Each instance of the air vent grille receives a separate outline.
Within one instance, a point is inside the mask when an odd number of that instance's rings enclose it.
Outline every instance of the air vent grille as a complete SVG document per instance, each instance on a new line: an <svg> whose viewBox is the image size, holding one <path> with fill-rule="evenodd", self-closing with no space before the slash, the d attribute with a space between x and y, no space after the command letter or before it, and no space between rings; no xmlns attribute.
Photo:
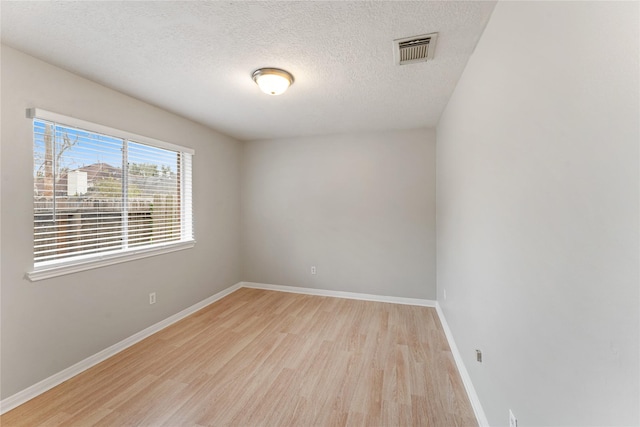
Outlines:
<svg viewBox="0 0 640 427"><path fill-rule="evenodd" d="M433 33L431 34L423 35L400 39L394 41L394 54L395 60L398 65L403 65L412 63L423 62L432 59L435 49L435 44L437 37L437 33Z"/></svg>

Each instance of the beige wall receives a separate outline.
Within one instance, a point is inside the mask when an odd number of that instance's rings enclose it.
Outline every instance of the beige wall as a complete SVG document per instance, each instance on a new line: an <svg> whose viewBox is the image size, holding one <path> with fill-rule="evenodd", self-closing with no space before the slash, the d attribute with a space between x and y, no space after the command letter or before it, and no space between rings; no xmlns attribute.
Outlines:
<svg viewBox="0 0 640 427"><path fill-rule="evenodd" d="M239 246L239 171L241 144L209 129L79 77L2 45L1 82L2 86L1 173L2 177L1 212L1 310L2 340L1 344L2 399L7 397L151 325L240 281ZM32 268L33 170L31 121L24 117L27 107L37 107L135 133L194 148L194 215L196 244L195 248L33 283L24 278L24 273ZM148 305L149 292L157 292L157 304Z"/></svg>
<svg viewBox="0 0 640 427"><path fill-rule="evenodd" d="M435 132L431 130L376 132L249 142L244 144L242 175L242 252L244 281L404 297L435 299ZM310 275L311 265L317 266L317 275Z"/></svg>
<svg viewBox="0 0 640 427"><path fill-rule="evenodd" d="M639 425L639 207L639 2L499 2L483 35L438 125L437 162L438 297L491 425L508 425L508 409L512 409L521 426ZM483 349L484 363L475 362L475 349Z"/></svg>

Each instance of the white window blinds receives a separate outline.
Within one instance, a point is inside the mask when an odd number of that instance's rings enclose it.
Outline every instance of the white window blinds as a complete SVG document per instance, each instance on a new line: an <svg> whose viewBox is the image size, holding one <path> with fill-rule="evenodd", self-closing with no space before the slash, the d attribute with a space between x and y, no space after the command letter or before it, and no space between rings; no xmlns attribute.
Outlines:
<svg viewBox="0 0 640 427"><path fill-rule="evenodd" d="M191 180L193 150L46 112L34 111L33 115L34 145L34 267L72 261L89 259L115 253L155 247L193 240Z"/></svg>

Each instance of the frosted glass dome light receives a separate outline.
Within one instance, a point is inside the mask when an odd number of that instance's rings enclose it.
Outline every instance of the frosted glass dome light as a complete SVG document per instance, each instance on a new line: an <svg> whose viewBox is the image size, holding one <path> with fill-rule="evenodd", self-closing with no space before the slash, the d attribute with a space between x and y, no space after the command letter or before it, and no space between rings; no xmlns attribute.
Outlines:
<svg viewBox="0 0 640 427"><path fill-rule="evenodd" d="M285 92L290 85L293 84L294 80L293 76L289 73L287 71L275 68L262 68L253 72L252 78L263 92L270 95L279 95Z"/></svg>

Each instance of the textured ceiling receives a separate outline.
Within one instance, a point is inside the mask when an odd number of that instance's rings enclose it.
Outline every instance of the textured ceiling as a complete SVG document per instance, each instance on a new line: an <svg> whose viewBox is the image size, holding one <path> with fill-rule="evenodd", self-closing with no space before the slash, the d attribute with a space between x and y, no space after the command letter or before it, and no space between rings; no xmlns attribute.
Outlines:
<svg viewBox="0 0 640 427"><path fill-rule="evenodd" d="M179 2L169 1L123 2L106 1L50 2L2 1L0 10L2 43L114 89L199 122L242 140L248 140L369 130L403 129L435 126L492 12L495 2L462 1L376 2L371 1L337 2L241 2L223 1ZM434 61L397 67L393 60L392 40L432 32L439 32ZM295 75L295 84L283 95L274 97L262 94L251 79L252 70L266 66L283 68Z"/></svg>

